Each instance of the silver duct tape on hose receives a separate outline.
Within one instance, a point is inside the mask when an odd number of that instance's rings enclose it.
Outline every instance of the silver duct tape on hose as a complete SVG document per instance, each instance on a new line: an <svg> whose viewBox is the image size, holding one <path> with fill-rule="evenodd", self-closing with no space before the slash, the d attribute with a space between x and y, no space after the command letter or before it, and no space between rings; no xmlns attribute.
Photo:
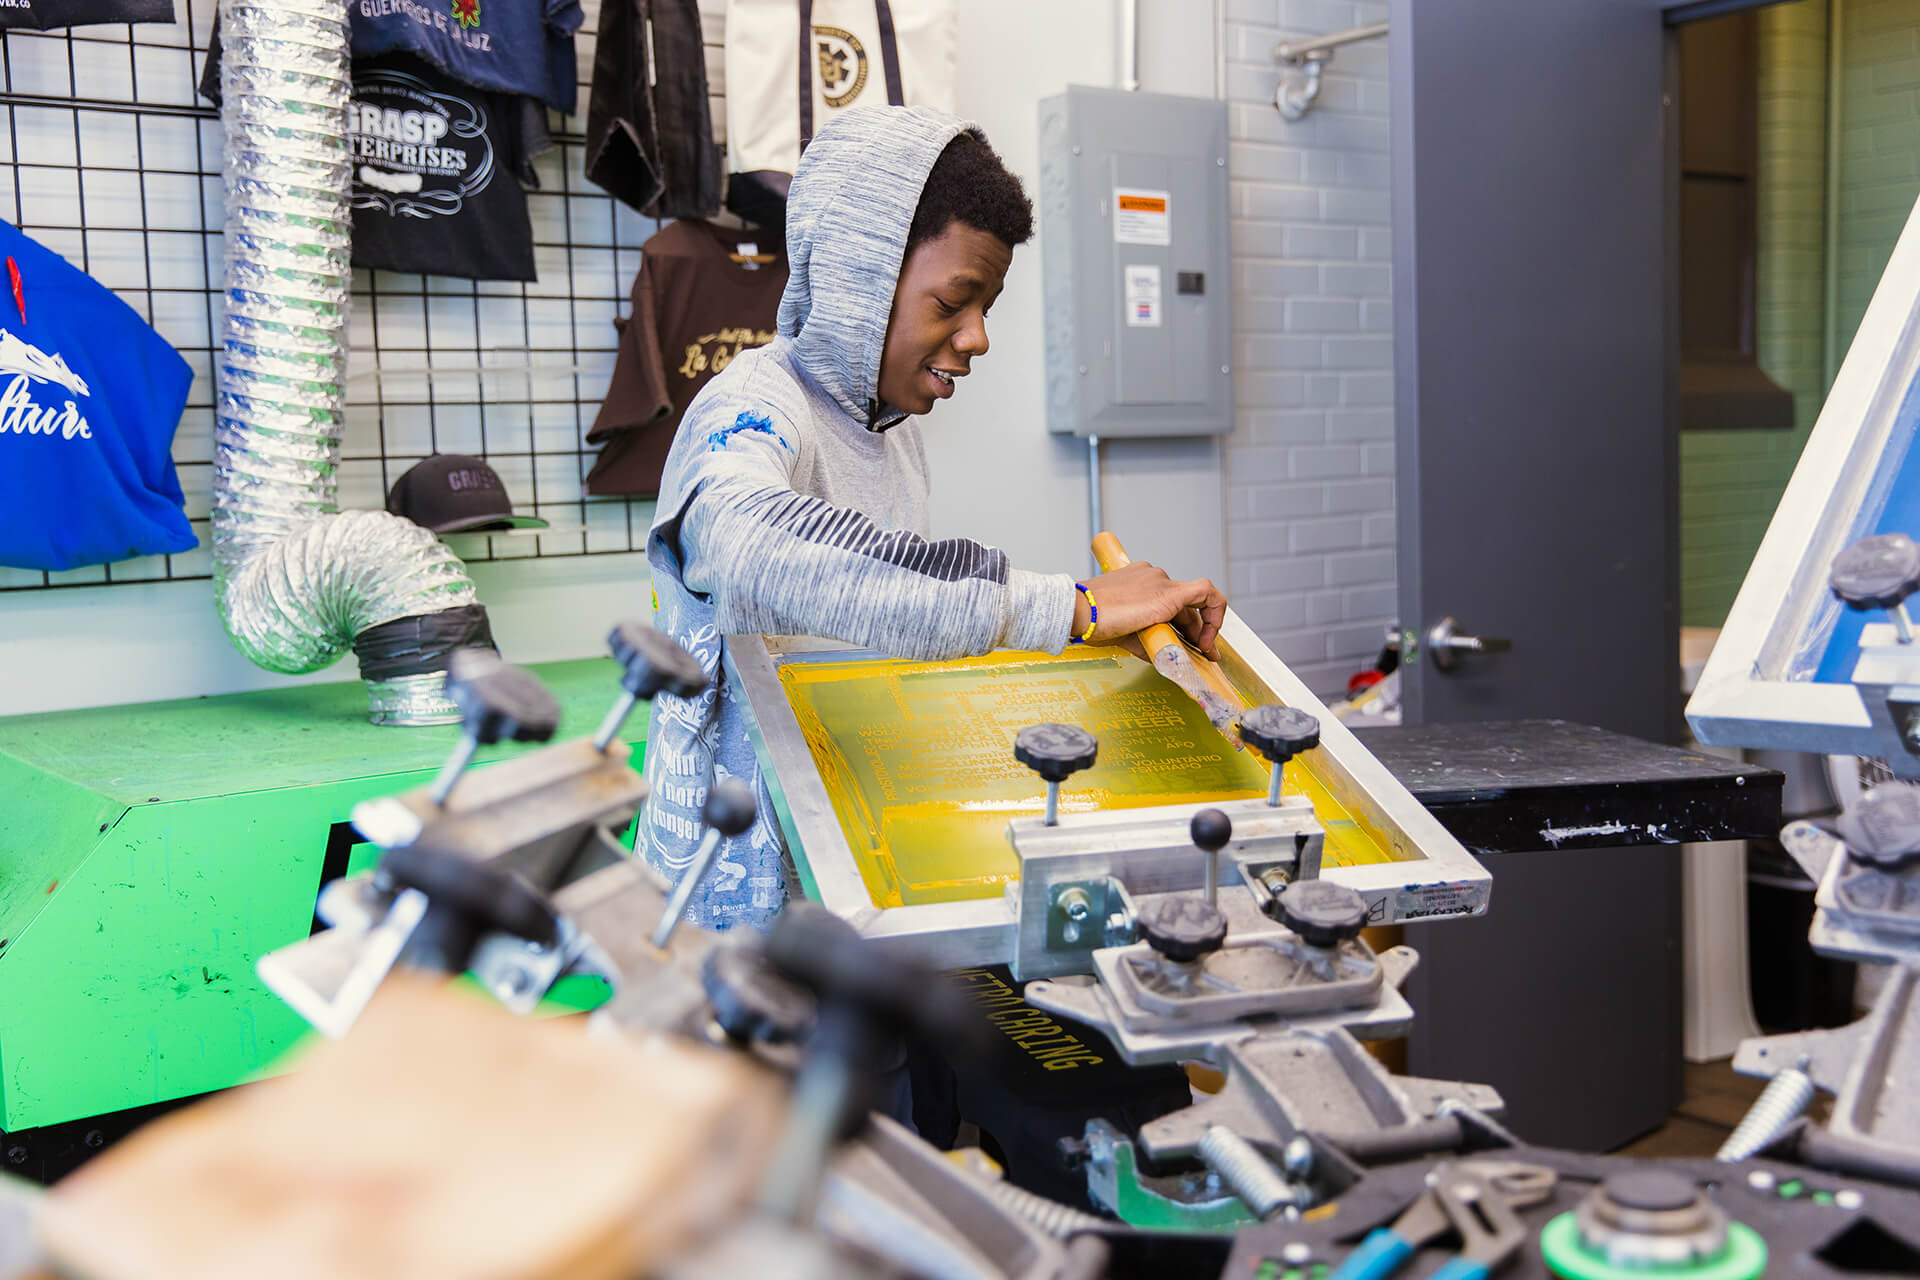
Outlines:
<svg viewBox="0 0 1920 1280"><path fill-rule="evenodd" d="M383 512L349 511L312 518L245 563L231 578L226 619L236 644L251 660L268 669L295 674L321 669L336 660L363 631L395 619L477 604L473 586L461 562L427 530Z"/></svg>
<svg viewBox="0 0 1920 1280"><path fill-rule="evenodd" d="M444 672L427 675L404 676L386 680L368 679L366 685L369 701L369 714L372 724L412 726L459 723L462 717L446 696Z"/></svg>
<svg viewBox="0 0 1920 1280"><path fill-rule="evenodd" d="M478 615L476 636L485 637L485 617L463 564L428 531L386 512L337 511L337 475L345 418L346 331L351 284L348 30L345 0L222 0L227 289L214 450L212 535L217 608L238 650L265 669L296 675L329 666L372 629L427 614ZM396 725L457 721L440 671L370 671L363 662L374 721Z"/></svg>

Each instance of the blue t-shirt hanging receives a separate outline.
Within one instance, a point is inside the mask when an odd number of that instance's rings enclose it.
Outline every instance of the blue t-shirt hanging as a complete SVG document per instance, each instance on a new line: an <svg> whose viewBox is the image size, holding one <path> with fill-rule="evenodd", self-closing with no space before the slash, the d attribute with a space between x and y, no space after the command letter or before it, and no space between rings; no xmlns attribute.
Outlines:
<svg viewBox="0 0 1920 1280"><path fill-rule="evenodd" d="M189 366L133 309L102 285L4 221L0 226L0 348L0 566L58 571L142 556L183 552L198 544L181 506L184 498L170 451L192 378Z"/></svg>
<svg viewBox="0 0 1920 1280"><path fill-rule="evenodd" d="M567 114L577 107L578 74L573 36L585 17L579 0L350 0L351 53L356 60L400 51L422 57L462 84L502 93L531 96Z"/></svg>

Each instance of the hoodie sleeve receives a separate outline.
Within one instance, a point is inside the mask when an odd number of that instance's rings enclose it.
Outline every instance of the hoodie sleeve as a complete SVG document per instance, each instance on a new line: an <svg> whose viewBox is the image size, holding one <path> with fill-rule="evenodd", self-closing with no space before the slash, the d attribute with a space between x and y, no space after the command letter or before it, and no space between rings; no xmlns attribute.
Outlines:
<svg viewBox="0 0 1920 1280"><path fill-rule="evenodd" d="M808 634L847 641L904 658L931 660L986 653L998 648L1059 652L1068 641L1076 596L1071 577L1014 570L1003 551L963 539L932 541L902 530L883 530L867 516L792 490L795 433L772 416L742 413L732 425L709 433L678 522L677 543L686 588L713 600L720 633Z"/></svg>

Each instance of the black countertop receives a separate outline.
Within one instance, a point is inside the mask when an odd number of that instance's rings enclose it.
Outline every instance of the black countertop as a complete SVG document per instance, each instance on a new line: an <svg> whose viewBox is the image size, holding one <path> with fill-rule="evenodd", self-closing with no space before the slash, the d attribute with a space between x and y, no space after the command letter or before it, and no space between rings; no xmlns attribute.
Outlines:
<svg viewBox="0 0 1920 1280"><path fill-rule="evenodd" d="M1780 772L1556 719L1442 724L1356 730L1361 742L1467 847L1477 853L1507 853L1673 844L1776 836L1780 828L1783 776Z"/></svg>

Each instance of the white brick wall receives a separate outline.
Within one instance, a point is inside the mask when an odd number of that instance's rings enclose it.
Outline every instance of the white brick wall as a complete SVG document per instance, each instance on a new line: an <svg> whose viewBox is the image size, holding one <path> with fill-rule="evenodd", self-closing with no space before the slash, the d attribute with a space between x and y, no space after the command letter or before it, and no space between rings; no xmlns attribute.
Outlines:
<svg viewBox="0 0 1920 1280"><path fill-rule="evenodd" d="M1276 42L1388 19L1386 0L1228 0L1225 19L1235 297L1237 421L1226 451L1228 587L1236 610L1316 690L1332 691L1379 653L1385 624L1396 616L1387 65L1384 39L1342 47L1327 68L1319 101L1306 119L1289 124L1272 105L1281 70L1270 54Z"/></svg>

